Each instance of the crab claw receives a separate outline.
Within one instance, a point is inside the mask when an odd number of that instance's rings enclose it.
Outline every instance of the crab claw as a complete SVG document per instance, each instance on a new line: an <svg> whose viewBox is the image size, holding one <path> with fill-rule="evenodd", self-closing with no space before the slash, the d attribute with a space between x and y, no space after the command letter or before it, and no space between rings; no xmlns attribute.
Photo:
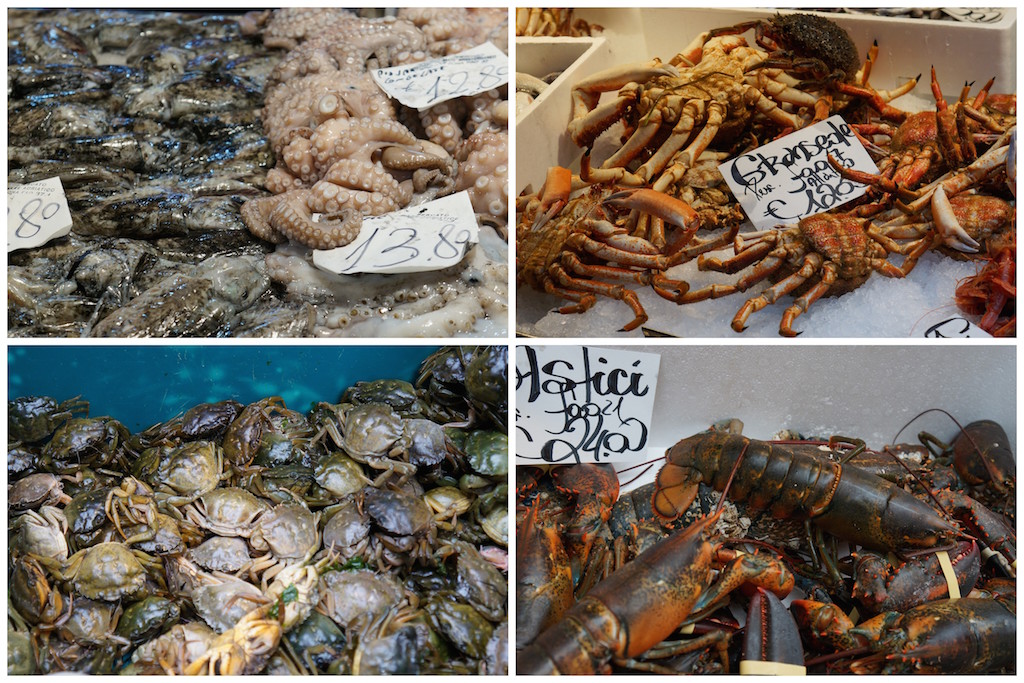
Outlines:
<svg viewBox="0 0 1024 683"><path fill-rule="evenodd" d="M572 182L572 174L569 169L558 166L551 166L548 171L540 195L540 209L545 212L534 222L532 229L538 230L565 207L571 192Z"/></svg>
<svg viewBox="0 0 1024 683"><path fill-rule="evenodd" d="M639 211L650 214L683 228L689 233L695 233L699 226L699 218L697 212L688 204L661 192L645 188L620 191L612 194L605 198L603 203L616 207Z"/></svg>
<svg viewBox="0 0 1024 683"><path fill-rule="evenodd" d="M943 238L943 242L948 246L959 251L970 253L977 253L980 246L962 227L954 212L944 188L940 183L932 195L931 206L932 214L936 227Z"/></svg>

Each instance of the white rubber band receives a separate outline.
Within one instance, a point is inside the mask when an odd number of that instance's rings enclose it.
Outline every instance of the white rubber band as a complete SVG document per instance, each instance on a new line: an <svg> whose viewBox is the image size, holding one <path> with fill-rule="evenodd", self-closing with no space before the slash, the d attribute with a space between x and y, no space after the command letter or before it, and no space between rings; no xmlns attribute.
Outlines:
<svg viewBox="0 0 1024 683"><path fill-rule="evenodd" d="M947 551L938 551L936 555L948 586L950 602L961 598L961 594L958 582L950 559Z"/></svg>
<svg viewBox="0 0 1024 683"><path fill-rule="evenodd" d="M797 676L806 676L806 669L804 666L785 663L753 660L742 660L739 665L739 675L769 675L780 676L784 675Z"/></svg>

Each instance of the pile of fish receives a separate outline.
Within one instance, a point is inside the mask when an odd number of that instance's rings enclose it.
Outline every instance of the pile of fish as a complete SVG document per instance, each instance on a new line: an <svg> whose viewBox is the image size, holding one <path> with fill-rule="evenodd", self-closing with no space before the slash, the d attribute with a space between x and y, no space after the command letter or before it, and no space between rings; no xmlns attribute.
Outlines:
<svg viewBox="0 0 1024 683"><path fill-rule="evenodd" d="M245 201L267 195L264 178L276 162L261 119L266 81L286 53L281 47L266 47L260 34L243 35L240 16L116 10L14 10L8 14L9 183L27 183L60 177L73 218L72 233L41 246L11 253L8 267L9 333L13 336L184 336L439 335L440 323L430 316L464 292L484 288L493 316L481 314L451 332L504 333L508 246L490 227L461 264L444 271L398 275L333 276L311 268L298 275L295 264L269 266L265 259L274 247L252 236L239 214ZM458 313L446 312L444 318L462 320Z"/></svg>
<svg viewBox="0 0 1024 683"><path fill-rule="evenodd" d="M323 402L300 414L273 396L246 406L231 400L197 405L179 416L133 435L114 417L89 417L86 400L25 397L9 401L8 674L62 672L161 674L344 673L507 674L507 347L454 347L442 349L423 361L415 385L401 380L362 381L344 391L338 403Z"/></svg>

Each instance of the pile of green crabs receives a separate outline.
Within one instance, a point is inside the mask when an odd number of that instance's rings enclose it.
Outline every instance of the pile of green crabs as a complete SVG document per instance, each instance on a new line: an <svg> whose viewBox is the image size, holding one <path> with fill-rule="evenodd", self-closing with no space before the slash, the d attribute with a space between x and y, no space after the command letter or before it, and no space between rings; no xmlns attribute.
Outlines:
<svg viewBox="0 0 1024 683"><path fill-rule="evenodd" d="M9 548L8 673L181 674L502 674L507 672L507 347L452 347L439 350L424 361L414 384L400 379L360 382L344 391L337 403L317 402L306 414L290 409L276 396L245 405L231 400L197 405L179 416L134 434L112 417L89 417L86 400L27 397L9 400L8 491Z"/></svg>
<svg viewBox="0 0 1024 683"><path fill-rule="evenodd" d="M768 442L743 437L739 420L729 420L670 447L653 482L629 489L636 475L601 464L517 468L516 626L517 674L660 673L862 674L1015 672L1015 458L1003 427L988 419L960 426L949 444L923 431L918 443L887 446L878 452L851 438L811 439L787 432Z"/></svg>

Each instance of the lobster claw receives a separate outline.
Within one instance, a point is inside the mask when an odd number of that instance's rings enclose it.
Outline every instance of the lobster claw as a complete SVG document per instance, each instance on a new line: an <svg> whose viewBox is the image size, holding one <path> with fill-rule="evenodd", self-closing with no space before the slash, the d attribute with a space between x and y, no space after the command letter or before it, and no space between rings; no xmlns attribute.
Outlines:
<svg viewBox="0 0 1024 683"><path fill-rule="evenodd" d="M771 592L759 587L748 608L740 667L740 674L799 675L803 673L804 654L799 632L794 617L778 597Z"/></svg>

